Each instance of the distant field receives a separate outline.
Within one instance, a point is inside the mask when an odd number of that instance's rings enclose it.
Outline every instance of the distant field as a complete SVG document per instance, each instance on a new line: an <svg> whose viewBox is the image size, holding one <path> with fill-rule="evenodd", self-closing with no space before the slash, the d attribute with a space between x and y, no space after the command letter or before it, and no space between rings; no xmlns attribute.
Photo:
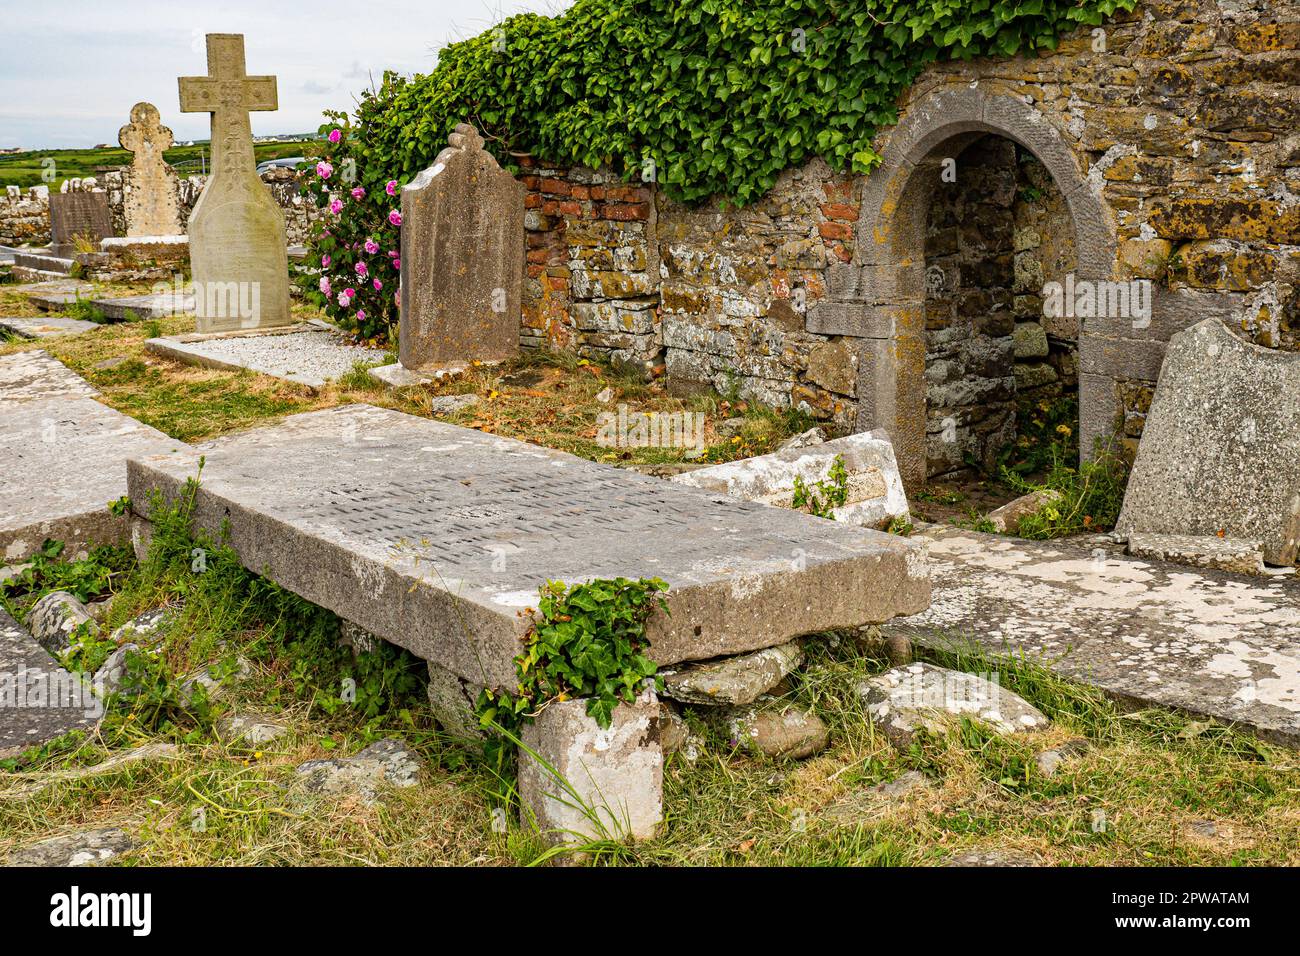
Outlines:
<svg viewBox="0 0 1300 956"><path fill-rule="evenodd" d="M54 159L54 176L47 184L56 189L66 179L93 176L99 166L117 167L131 164L131 155L126 149L116 148L57 150L39 150L17 154L0 156L0 185L34 186L48 181L41 178L46 166L42 164L48 156ZM207 144L174 148L165 152L163 157L182 175L192 175L201 173L204 159L210 162ZM320 144L314 141L253 144L257 161L318 153Z"/></svg>

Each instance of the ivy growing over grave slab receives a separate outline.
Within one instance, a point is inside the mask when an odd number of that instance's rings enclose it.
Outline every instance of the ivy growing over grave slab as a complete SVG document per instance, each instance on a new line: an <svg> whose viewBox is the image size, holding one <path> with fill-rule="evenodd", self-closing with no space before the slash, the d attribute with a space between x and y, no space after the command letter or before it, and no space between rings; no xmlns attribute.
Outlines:
<svg viewBox="0 0 1300 956"><path fill-rule="evenodd" d="M928 64L943 59L1023 53L1054 48L1060 37L1081 26L1097 26L1116 11L1131 11L1136 0L580 0L560 16L518 15L475 37L442 48L434 71L410 79L387 72L378 88L364 95L351 122L349 149L368 192L381 187L390 176L404 182L433 161L457 121L475 124L504 165L514 150L559 164L612 165L625 179L654 179L674 199L693 203L717 196L737 206L752 202L770 189L781 171L819 155L837 169L867 172L880 159L871 144L878 130L896 121L897 98Z"/></svg>
<svg viewBox="0 0 1300 956"><path fill-rule="evenodd" d="M522 726L552 702L586 698L586 712L604 729L611 725L614 710L620 702L632 703L647 680L660 687L656 664L646 656L646 621L657 607L667 613L667 583L657 578L628 579L615 577L570 585L553 580L540 588L536 622L527 636L523 653L514 661L518 682L514 695L482 690L475 704L482 728L489 732L488 754L501 764Z"/></svg>

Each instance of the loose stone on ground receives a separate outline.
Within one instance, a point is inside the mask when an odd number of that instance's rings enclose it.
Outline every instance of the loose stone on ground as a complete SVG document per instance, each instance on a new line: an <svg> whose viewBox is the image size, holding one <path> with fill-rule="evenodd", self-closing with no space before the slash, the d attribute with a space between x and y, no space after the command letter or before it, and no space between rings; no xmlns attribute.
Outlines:
<svg viewBox="0 0 1300 956"><path fill-rule="evenodd" d="M665 684L664 695L685 703L735 706L749 704L772 689L803 662L803 653L798 643L792 642L752 653L660 672Z"/></svg>
<svg viewBox="0 0 1300 956"><path fill-rule="evenodd" d="M72 867L100 865L137 847L137 841L120 828L111 827L59 836L30 845L14 852L7 861L7 865L23 867Z"/></svg>
<svg viewBox="0 0 1300 956"><path fill-rule="evenodd" d="M909 507L892 448L887 440L864 433L830 441L796 445L774 453L690 471L669 478L674 483L726 494L741 499L786 508L793 505L795 479L799 478L815 491L817 483L826 481L837 456L843 461L847 475L847 496L845 504L834 508L833 513L837 521L882 528L894 518L907 516Z"/></svg>
<svg viewBox="0 0 1300 956"><path fill-rule="evenodd" d="M897 748L906 748L920 729L941 735L950 727L949 718L971 717L988 724L1001 733L1010 734L1047 729L1050 723L1046 716L1022 698L983 676L918 662L894 668L861 683L858 689L871 719Z"/></svg>
<svg viewBox="0 0 1300 956"><path fill-rule="evenodd" d="M296 770L301 786L308 792L326 795L358 794L365 803L375 802L384 786L403 788L416 785L422 764L422 759L401 740L386 738L367 747L350 757L313 760L299 765Z"/></svg>

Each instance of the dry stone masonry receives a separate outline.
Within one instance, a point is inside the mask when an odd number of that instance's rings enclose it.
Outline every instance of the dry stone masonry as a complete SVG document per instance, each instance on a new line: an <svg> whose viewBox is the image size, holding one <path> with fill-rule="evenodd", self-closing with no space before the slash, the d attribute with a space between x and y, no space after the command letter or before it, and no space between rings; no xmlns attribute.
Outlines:
<svg viewBox="0 0 1300 956"><path fill-rule="evenodd" d="M604 170L555 168L529 156L521 160L528 252L522 340L662 368L677 389L702 384L779 407L792 405L847 428L886 431L908 484L978 461L986 465L1014 435L1014 400L1079 395L1083 452L1113 433L1134 452L1169 338L1204 318L1218 317L1244 339L1274 349L1300 349L1300 83L1300 10L1295 1L1152 0L1092 31L1082 28L1042 55L935 63L904 97L899 122L878 139L884 162L866 177L837 174L818 159L783 174L770 194L739 211L711 203L689 209L667 199L653 181L622 184Z"/></svg>

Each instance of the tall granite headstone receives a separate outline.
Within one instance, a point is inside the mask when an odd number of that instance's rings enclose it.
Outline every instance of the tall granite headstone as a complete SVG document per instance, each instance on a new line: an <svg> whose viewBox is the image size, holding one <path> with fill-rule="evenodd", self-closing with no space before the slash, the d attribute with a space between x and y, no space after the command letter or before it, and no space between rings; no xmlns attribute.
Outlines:
<svg viewBox="0 0 1300 956"><path fill-rule="evenodd" d="M449 146L402 191L401 262L402 306L399 340L399 363L408 370L427 371L474 361L500 361L518 354L525 252L523 217L525 188L483 148L483 140L472 126L459 124L449 138Z"/></svg>
<svg viewBox="0 0 1300 956"><path fill-rule="evenodd" d="M57 256L71 256L75 251L78 237L93 245L97 249L100 240L113 235L112 220L106 193L100 190L87 191L71 190L66 192L50 193L49 204L51 231L51 250Z"/></svg>
<svg viewBox="0 0 1300 956"><path fill-rule="evenodd" d="M210 332L291 324L284 215L256 173L249 110L276 111L278 104L275 76L248 76L245 70L244 37L237 34L207 34L208 76L179 78L181 111L211 113L211 176L193 210L188 224L198 332Z"/></svg>
<svg viewBox="0 0 1300 956"><path fill-rule="evenodd" d="M161 124L159 110L149 102L139 102L131 109L130 122L119 130L119 144L134 155L128 173L124 201L127 237L180 235L184 233L180 220L177 175L163 159L163 153L174 143L172 131Z"/></svg>

